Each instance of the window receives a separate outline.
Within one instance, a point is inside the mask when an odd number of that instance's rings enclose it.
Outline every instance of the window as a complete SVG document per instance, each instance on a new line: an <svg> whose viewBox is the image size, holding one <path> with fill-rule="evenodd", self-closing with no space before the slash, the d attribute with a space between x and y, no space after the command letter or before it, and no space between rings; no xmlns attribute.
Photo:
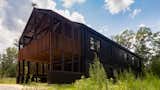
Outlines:
<svg viewBox="0 0 160 90"><path fill-rule="evenodd" d="M95 44L94 39L93 37L90 37L90 48L91 50L95 50L94 42Z"/></svg>
<svg viewBox="0 0 160 90"><path fill-rule="evenodd" d="M124 51L124 61L127 62L127 55Z"/></svg>
<svg viewBox="0 0 160 90"><path fill-rule="evenodd" d="M132 64L134 64L135 59L132 55Z"/></svg>
<svg viewBox="0 0 160 90"><path fill-rule="evenodd" d="M96 41L96 51L99 51L100 49L100 41Z"/></svg>
<svg viewBox="0 0 160 90"><path fill-rule="evenodd" d="M95 39L92 37L91 36L89 41L90 43L90 49L95 51L99 52L100 48L100 41Z"/></svg>

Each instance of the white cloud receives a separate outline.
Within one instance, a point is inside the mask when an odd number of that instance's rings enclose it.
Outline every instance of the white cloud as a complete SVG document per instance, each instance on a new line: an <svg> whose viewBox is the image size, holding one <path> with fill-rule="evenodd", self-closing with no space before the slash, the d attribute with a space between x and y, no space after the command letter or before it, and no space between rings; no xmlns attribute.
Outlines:
<svg viewBox="0 0 160 90"><path fill-rule="evenodd" d="M141 13L142 10L140 9L134 9L132 13L130 14L131 18L135 18L135 16L136 16L140 13Z"/></svg>
<svg viewBox="0 0 160 90"><path fill-rule="evenodd" d="M70 12L69 10L57 9L56 7L56 3L52 0L0 0L0 52L1 52L6 48L13 45L14 40L17 39L18 39L22 32L32 11L32 2L36 3L38 8L41 8L50 9L59 13L69 19L73 21L84 23L85 23L85 19L84 16L76 11Z"/></svg>
<svg viewBox="0 0 160 90"><path fill-rule="evenodd" d="M87 0L62 0L63 4L63 5L65 8L69 8L73 6L75 4L81 4L85 2Z"/></svg>
<svg viewBox="0 0 160 90"><path fill-rule="evenodd" d="M71 20L79 22L85 23L84 15L83 17L80 13L76 12L73 12L71 15L72 19L71 17Z"/></svg>
<svg viewBox="0 0 160 90"><path fill-rule="evenodd" d="M51 0L33 0L34 3L36 3L38 8L42 8L49 9L53 10L58 13L72 21L83 23L85 23L85 20L83 15L76 11L72 12L71 13L68 9L62 10L64 9L57 9L56 7L56 3ZM80 2L84 2L86 0L75 0L80 3ZM70 0L66 0L68 1Z"/></svg>
<svg viewBox="0 0 160 90"><path fill-rule="evenodd" d="M104 25L99 28L101 29L98 29L98 32L106 36L108 35L109 27L106 25Z"/></svg>
<svg viewBox="0 0 160 90"><path fill-rule="evenodd" d="M129 9L130 5L132 5L134 2L134 0L105 0L105 8L107 11L108 9L111 14L116 14L122 11L131 10Z"/></svg>
<svg viewBox="0 0 160 90"><path fill-rule="evenodd" d="M42 8L49 9L53 9L51 10L55 9L56 5L56 3L54 1L50 0L32 0L33 3L37 4L37 7Z"/></svg>
<svg viewBox="0 0 160 90"><path fill-rule="evenodd" d="M6 1L4 0L0 0L0 10L6 3Z"/></svg>
<svg viewBox="0 0 160 90"><path fill-rule="evenodd" d="M68 9L62 10L64 9L59 9L57 10L58 9L54 10L56 12L70 20L76 22L83 23L87 23L85 21L85 17L83 15L76 11L72 12L71 13Z"/></svg>
<svg viewBox="0 0 160 90"><path fill-rule="evenodd" d="M19 35L19 33L15 31L11 31L6 28L2 26L2 20L0 20L0 53L4 51L4 49L10 46L13 46L14 41Z"/></svg>
<svg viewBox="0 0 160 90"><path fill-rule="evenodd" d="M140 24L138 27L138 28L143 27L148 27L148 26L144 24Z"/></svg>
<svg viewBox="0 0 160 90"><path fill-rule="evenodd" d="M142 27L146 27L150 28L153 32L159 32L160 30L160 22L156 22L155 20L154 24L152 21L150 24L145 23L147 24L142 23L142 24L137 25L138 28Z"/></svg>
<svg viewBox="0 0 160 90"><path fill-rule="evenodd" d="M92 25L94 26L88 25L89 26L96 30L96 31L109 38L110 38L110 34L111 34L109 31L109 26L107 25Z"/></svg>

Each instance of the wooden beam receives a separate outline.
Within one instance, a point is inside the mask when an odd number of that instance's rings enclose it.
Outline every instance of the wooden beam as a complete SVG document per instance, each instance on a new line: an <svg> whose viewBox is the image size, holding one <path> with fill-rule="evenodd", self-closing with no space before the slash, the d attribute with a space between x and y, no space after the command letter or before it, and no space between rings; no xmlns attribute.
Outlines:
<svg viewBox="0 0 160 90"><path fill-rule="evenodd" d="M32 37L28 36L25 35L24 38L32 39Z"/></svg>
<svg viewBox="0 0 160 90"><path fill-rule="evenodd" d="M73 73L74 71L74 57L75 51L74 53L75 49L74 51L75 47L75 39L74 41L75 37L74 32L76 32L76 30L73 30L73 27L71 27L71 31L72 39L72 56L71 57L72 61L72 65L71 69Z"/></svg>
<svg viewBox="0 0 160 90"><path fill-rule="evenodd" d="M18 67L17 70L18 68L17 72L18 70L17 74L16 83L19 84L20 82L20 61L18 59L18 65L17 65Z"/></svg>
<svg viewBox="0 0 160 90"><path fill-rule="evenodd" d="M36 63L36 82L38 82L38 63Z"/></svg>
<svg viewBox="0 0 160 90"><path fill-rule="evenodd" d="M18 75L20 75L20 68L21 70L20 65L20 61L18 61Z"/></svg>
<svg viewBox="0 0 160 90"><path fill-rule="evenodd" d="M31 62L27 61L27 67L28 69L26 77L25 83L29 83L28 82L30 78L30 63Z"/></svg>
<svg viewBox="0 0 160 90"><path fill-rule="evenodd" d="M44 63L42 63L42 74L44 75L45 70Z"/></svg>
<svg viewBox="0 0 160 90"><path fill-rule="evenodd" d="M78 58L78 72L81 72L81 59L79 55Z"/></svg>
<svg viewBox="0 0 160 90"><path fill-rule="evenodd" d="M28 72L27 73L29 76L30 72L30 61L27 61Z"/></svg>
<svg viewBox="0 0 160 90"><path fill-rule="evenodd" d="M47 64L48 73L50 70L50 64Z"/></svg>
<svg viewBox="0 0 160 90"><path fill-rule="evenodd" d="M50 50L49 48L50 56L49 55L50 59L50 72L54 71L53 70L53 47L52 43L53 39L52 41L53 32L51 30L49 33L49 46Z"/></svg>
<svg viewBox="0 0 160 90"><path fill-rule="evenodd" d="M65 65L64 54L64 53L63 53L61 57L61 70L64 71L65 70L65 66L64 68Z"/></svg>
<svg viewBox="0 0 160 90"><path fill-rule="evenodd" d="M25 65L25 60L23 60L22 63L22 80L21 78L22 82L21 80L22 84L24 81L24 74L25 70L24 63Z"/></svg>
<svg viewBox="0 0 160 90"><path fill-rule="evenodd" d="M74 56L72 54L72 69L71 69L73 73L74 71Z"/></svg>

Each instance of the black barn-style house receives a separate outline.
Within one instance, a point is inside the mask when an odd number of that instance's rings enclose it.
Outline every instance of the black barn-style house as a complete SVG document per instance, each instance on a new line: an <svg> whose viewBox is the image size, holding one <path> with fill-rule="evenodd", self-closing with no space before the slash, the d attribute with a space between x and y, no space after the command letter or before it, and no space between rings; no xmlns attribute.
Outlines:
<svg viewBox="0 0 160 90"><path fill-rule="evenodd" d="M141 58L137 55L113 41L99 33L87 26L83 24L71 21L67 19L53 11L50 10L34 8L26 26L19 40L19 53L18 58L17 79L17 83L21 83L28 82L28 80L34 81L38 81L52 83L63 83L72 82L77 79L78 79L83 75L88 76L89 66L93 61L95 54L97 55L104 68L110 77L114 71L122 71L131 68L135 72L141 72Z"/></svg>

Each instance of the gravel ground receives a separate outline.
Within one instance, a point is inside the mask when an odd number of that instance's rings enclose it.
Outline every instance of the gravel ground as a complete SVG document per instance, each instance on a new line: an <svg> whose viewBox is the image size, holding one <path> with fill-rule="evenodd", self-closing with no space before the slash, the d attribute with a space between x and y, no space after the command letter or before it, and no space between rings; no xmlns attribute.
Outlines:
<svg viewBox="0 0 160 90"><path fill-rule="evenodd" d="M22 90L23 86L22 85L12 84L0 84L0 90Z"/></svg>

